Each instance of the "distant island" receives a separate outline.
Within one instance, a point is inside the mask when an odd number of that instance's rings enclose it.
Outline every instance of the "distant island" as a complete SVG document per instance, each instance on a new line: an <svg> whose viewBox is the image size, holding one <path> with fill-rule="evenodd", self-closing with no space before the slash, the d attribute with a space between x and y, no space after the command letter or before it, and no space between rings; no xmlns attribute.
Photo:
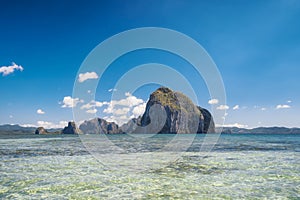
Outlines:
<svg viewBox="0 0 300 200"><path fill-rule="evenodd" d="M160 87L150 95L144 114L142 116L130 120L126 123L120 126L114 122L108 122L105 120L100 118L96 118L84 121L79 127L73 122L69 122L67 126L61 129L51 129L47 130L43 127L24 127L17 125L0 125L0 135L27 134L37 134L41 135L54 134L111 134L134 133L163 133L167 134L192 133L211 133L220 132L226 134L300 134L300 128L272 127L261 127L250 129L231 127L215 127L214 121L212 116L208 110L199 106L194 104L187 96L179 92L175 92L168 88L164 87Z"/></svg>
<svg viewBox="0 0 300 200"><path fill-rule="evenodd" d="M259 127L250 129L234 127L223 127L225 128L218 127L217 126L216 131L220 131L222 129L221 133L224 134L300 134L300 128L296 128L278 127L274 126L276 127ZM47 130L41 127L31 127L25 127L18 125L12 125L6 124L4 125L0 125L0 135L16 135L37 134L42 134L40 135L47 134L81 134L81 132L74 131L70 132L64 132L65 128L57 129L49 129ZM67 127L70 127L66 129L69 131L71 126L71 130L78 130L78 128L74 128L75 123L73 122L69 122ZM104 119L98 118L96 118L92 120L95 121L101 121ZM105 134L111 134L110 130ZM44 130L45 131L41 131L41 128ZM112 122L108 122L106 123L110 123Z"/></svg>

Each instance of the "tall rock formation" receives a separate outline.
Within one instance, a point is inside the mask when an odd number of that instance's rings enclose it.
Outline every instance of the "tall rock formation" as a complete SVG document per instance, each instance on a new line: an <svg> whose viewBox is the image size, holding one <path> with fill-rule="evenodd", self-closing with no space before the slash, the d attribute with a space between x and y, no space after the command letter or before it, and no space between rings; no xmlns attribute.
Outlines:
<svg viewBox="0 0 300 200"><path fill-rule="evenodd" d="M123 133L123 132L116 123L112 122L107 122L106 120L99 118L93 118L95 119L85 121L80 125L79 129L85 134L110 134Z"/></svg>
<svg viewBox="0 0 300 200"><path fill-rule="evenodd" d="M172 91L171 89L165 87L161 87L152 93L147 103L145 112L140 120L137 124L140 125L133 128L132 121L127 124L125 132L138 133L211 133L215 132L215 127L213 119L209 111L205 109L195 105L188 97L181 93Z"/></svg>
<svg viewBox="0 0 300 200"><path fill-rule="evenodd" d="M212 116L210 112L206 109L202 108L199 106L197 106L203 116L203 126L201 127L199 126L197 133L214 133L215 131L215 124Z"/></svg>
<svg viewBox="0 0 300 200"><path fill-rule="evenodd" d="M64 128L61 133L64 134L78 134L82 133L80 131L76 126L75 122L68 122L68 126L64 127Z"/></svg>

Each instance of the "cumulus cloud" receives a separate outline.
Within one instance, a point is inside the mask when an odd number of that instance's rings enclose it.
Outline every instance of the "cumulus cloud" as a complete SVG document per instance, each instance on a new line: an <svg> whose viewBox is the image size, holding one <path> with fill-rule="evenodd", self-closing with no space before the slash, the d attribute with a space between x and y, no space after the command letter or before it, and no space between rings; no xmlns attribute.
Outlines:
<svg viewBox="0 0 300 200"><path fill-rule="evenodd" d="M130 108L138 105L142 103L144 103L143 99L140 99L132 95L128 92L126 93L125 94L126 98L125 99L117 100L113 100L110 102L110 106L114 107L115 106L125 106L130 107Z"/></svg>
<svg viewBox="0 0 300 200"><path fill-rule="evenodd" d="M130 117L126 115L120 115L118 116L112 115L110 116L106 116L102 119L104 119L109 122L114 122L118 124L119 125L121 125L129 121L132 117Z"/></svg>
<svg viewBox="0 0 300 200"><path fill-rule="evenodd" d="M276 106L276 109L287 109L292 107L289 105L284 105L286 104L280 105L280 104Z"/></svg>
<svg viewBox="0 0 300 200"><path fill-rule="evenodd" d="M68 96L64 97L64 98L62 103L64 104L60 107L66 108L70 108L77 107L75 106L79 103L83 103L85 101L78 99L80 98L72 98L71 96Z"/></svg>
<svg viewBox="0 0 300 200"><path fill-rule="evenodd" d="M97 73L93 72L87 72L85 73L80 73L78 79L79 82L81 83L87 80L92 79L98 79L98 77Z"/></svg>
<svg viewBox="0 0 300 200"><path fill-rule="evenodd" d="M97 107L102 107L104 105L108 105L108 102L101 102L93 100L92 101L88 103L81 106L80 109L89 109Z"/></svg>
<svg viewBox="0 0 300 200"><path fill-rule="evenodd" d="M66 121L60 121L59 123L55 123L46 121L37 121L37 126L42 127L46 128L44 129L55 128L62 128L66 126L67 126L68 122Z"/></svg>
<svg viewBox="0 0 300 200"><path fill-rule="evenodd" d="M107 91L112 92L116 92L118 90L114 88L112 88Z"/></svg>
<svg viewBox="0 0 300 200"><path fill-rule="evenodd" d="M260 109L263 111L265 111L267 109L264 107Z"/></svg>
<svg viewBox="0 0 300 200"><path fill-rule="evenodd" d="M208 101L208 104L215 105L213 104L218 104L219 102L219 100L217 99L212 99Z"/></svg>
<svg viewBox="0 0 300 200"><path fill-rule="evenodd" d="M102 111L108 115L103 118L109 121L113 121L120 125L121 125L127 122L132 118L140 116L145 111L146 103L143 99L140 99L134 96L131 93L127 92L125 94L125 98L123 99L117 100L113 100L109 102L106 102L108 106Z"/></svg>
<svg viewBox="0 0 300 200"><path fill-rule="evenodd" d="M90 109L86 111L87 113L94 114L98 111L95 107L94 109Z"/></svg>
<svg viewBox="0 0 300 200"><path fill-rule="evenodd" d="M15 64L17 63L11 62L13 63L9 66L1 66L0 69L0 73L4 74L2 75L4 76L8 75L12 73L16 70L24 71L23 70L25 69L20 65Z"/></svg>
<svg viewBox="0 0 300 200"><path fill-rule="evenodd" d="M112 106L108 106L108 108L104 109L103 113L104 112L105 113L117 115L122 115L127 114L130 110L130 108L128 107L119 108L117 109Z"/></svg>
<svg viewBox="0 0 300 200"><path fill-rule="evenodd" d="M142 99L140 99L128 92L125 93L125 98L117 100L112 100L109 102L104 101L102 102L93 100L90 102L81 106L80 109L85 110L86 110L87 113L92 114L99 113L97 108L99 108L103 107L103 110L101 110L102 114L104 114L103 119L104 119L111 122L111 121L115 122L120 125L121 125L127 122L132 118L136 118L144 113L146 105L146 102Z"/></svg>
<svg viewBox="0 0 300 200"><path fill-rule="evenodd" d="M26 127L36 127L38 125L30 124L22 124L19 126Z"/></svg>
<svg viewBox="0 0 300 200"><path fill-rule="evenodd" d="M137 117L142 115L144 112L146 107L146 103L143 103L133 108L132 113L135 118L137 118Z"/></svg>
<svg viewBox="0 0 300 200"><path fill-rule="evenodd" d="M235 105L233 108L233 110L238 110L239 109L239 105Z"/></svg>
<svg viewBox="0 0 300 200"><path fill-rule="evenodd" d="M219 110L228 110L229 108L229 106L225 105L221 105L216 108Z"/></svg>
<svg viewBox="0 0 300 200"><path fill-rule="evenodd" d="M124 108L116 109L114 111L114 115L126 115L130 110L130 108L126 107L122 107Z"/></svg>
<svg viewBox="0 0 300 200"><path fill-rule="evenodd" d="M287 103L291 103L293 101L289 100L288 99Z"/></svg>
<svg viewBox="0 0 300 200"><path fill-rule="evenodd" d="M45 112L41 109L39 109L35 112L37 112L37 114L45 114Z"/></svg>
<svg viewBox="0 0 300 200"><path fill-rule="evenodd" d="M236 123L232 123L234 124L226 124L222 125L216 124L217 127L233 127L242 128L246 128L249 126L247 125Z"/></svg>

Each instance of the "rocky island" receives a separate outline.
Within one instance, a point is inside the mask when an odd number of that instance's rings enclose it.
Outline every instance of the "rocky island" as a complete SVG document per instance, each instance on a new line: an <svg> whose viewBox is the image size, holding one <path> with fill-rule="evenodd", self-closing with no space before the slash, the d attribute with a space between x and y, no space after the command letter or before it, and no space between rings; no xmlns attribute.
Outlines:
<svg viewBox="0 0 300 200"><path fill-rule="evenodd" d="M194 104L188 97L183 94L179 92L172 91L171 89L164 87L160 87L150 95L149 101L147 103L145 111L143 115L139 118L130 120L129 122L121 127L125 132L136 133L204 133L215 133L215 127L213 118L209 111ZM156 109L150 109L154 107Z"/></svg>
<svg viewBox="0 0 300 200"><path fill-rule="evenodd" d="M169 133L173 134L182 133L214 133L215 131L227 134L300 134L300 128L272 127L261 127L250 129L232 127L216 128L211 113L206 109L194 104L189 98L182 93L174 91L165 87L160 87L151 94L147 103L145 111L142 115L137 118L133 118L126 123L120 126L114 122L109 122L100 118L96 118L84 121L79 127L73 122L68 122L68 125L62 129L46 129L43 127L24 127L17 125L0 125L0 134L5 135L16 134L16 135L32 133L41 135L54 134L111 134L134 133Z"/></svg>
<svg viewBox="0 0 300 200"><path fill-rule="evenodd" d="M196 105L186 96L183 93L177 92L165 87L160 87L150 95L144 114L138 118L132 119L127 123L121 126L120 126L114 122L108 122L105 120L100 118L96 118L84 121L78 129L74 122L69 122L67 127L62 130L60 134L109 134L132 133L170 133L174 134L181 133L215 133L215 127L213 118L209 111L201 107ZM42 127L38 127L35 133L38 134L52 134L49 132Z"/></svg>

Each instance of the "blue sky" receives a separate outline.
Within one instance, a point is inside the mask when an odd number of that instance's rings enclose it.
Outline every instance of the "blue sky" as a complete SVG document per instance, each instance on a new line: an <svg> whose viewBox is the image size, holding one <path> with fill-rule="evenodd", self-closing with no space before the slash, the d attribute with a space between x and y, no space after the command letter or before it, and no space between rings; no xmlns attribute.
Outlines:
<svg viewBox="0 0 300 200"><path fill-rule="evenodd" d="M64 98L72 95L74 82L77 78L77 72L81 64L91 50L104 40L118 33L129 29L143 27L162 27L176 30L185 34L196 40L206 49L217 65L222 76L226 90L228 109L225 124L251 127L262 126L277 126L300 127L300 123L298 115L300 110L299 98L300 50L300 28L299 24L300 14L300 2L292 0L252 1L169 1L27 1L1 1L0 12L0 67L11 66L13 62L18 66L22 66L23 70L15 68L13 72L8 74L4 74L4 68L0 69L0 88L1 92L0 105L0 124L28 124L50 126L60 126L73 118L71 108L64 104ZM97 91L96 100L102 103L108 101L111 94L108 90L114 86L114 82L127 70L136 65L151 62L161 63L182 69L182 73L188 78L192 78L193 71L189 70L188 64L169 53L150 50L131 52L121 57L112 64L106 73L106 78L102 82L104 90ZM136 97L133 101L139 102L136 106L142 107L151 91L158 86L148 85L140 89L130 96L125 94L123 99ZM204 83L200 83L199 90L203 91L198 103L203 107L210 108L210 98ZM104 118L109 105L108 104L97 107L97 115Z"/></svg>

